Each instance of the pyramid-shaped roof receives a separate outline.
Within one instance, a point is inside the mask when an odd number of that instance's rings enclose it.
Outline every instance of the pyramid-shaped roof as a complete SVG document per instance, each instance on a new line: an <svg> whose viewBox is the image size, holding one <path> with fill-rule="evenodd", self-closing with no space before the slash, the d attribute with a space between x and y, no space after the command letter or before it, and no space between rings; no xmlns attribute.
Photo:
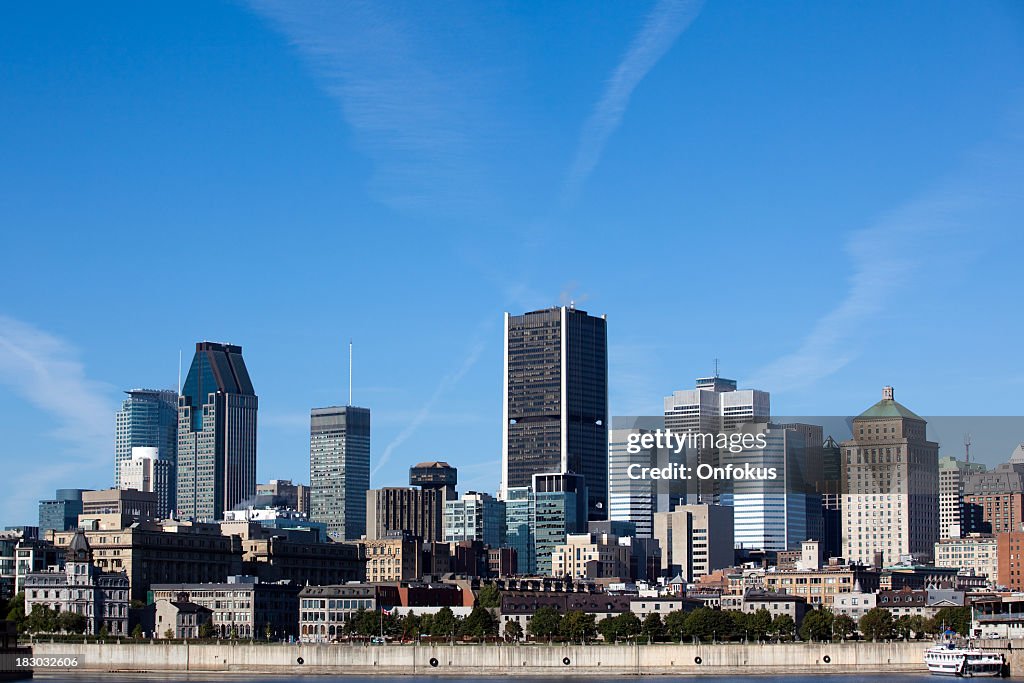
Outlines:
<svg viewBox="0 0 1024 683"><path fill-rule="evenodd" d="M893 398L893 388L888 386L883 389L883 398L878 402L860 414L857 419L882 419L903 418L924 421L921 417L898 402Z"/></svg>

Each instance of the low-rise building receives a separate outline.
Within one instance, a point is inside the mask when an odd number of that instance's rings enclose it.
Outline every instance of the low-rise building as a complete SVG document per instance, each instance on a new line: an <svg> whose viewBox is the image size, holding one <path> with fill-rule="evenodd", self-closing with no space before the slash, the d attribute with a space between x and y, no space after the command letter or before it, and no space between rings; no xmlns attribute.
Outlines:
<svg viewBox="0 0 1024 683"><path fill-rule="evenodd" d="M810 608L804 597L782 593L767 591L750 590L743 596L739 606L740 611L750 614L754 613L761 609L766 609L774 618L786 614L792 618L797 628L801 625L805 615ZM722 608L726 608L724 600Z"/></svg>
<svg viewBox="0 0 1024 683"><path fill-rule="evenodd" d="M618 538L613 535L584 533L582 534L568 534L565 544L556 546L552 553L552 576L567 576L579 579L630 578L630 552L627 546L620 545Z"/></svg>
<svg viewBox="0 0 1024 683"><path fill-rule="evenodd" d="M152 605L153 617L152 631L155 638L195 639L200 637L202 625L211 620L213 613L209 608L189 601L186 595L181 595L172 600L160 599Z"/></svg>
<svg viewBox="0 0 1024 683"><path fill-rule="evenodd" d="M851 617L856 622L869 611L877 606L877 592L863 592L858 583L852 592L835 595L831 608L832 612L837 616L841 614Z"/></svg>
<svg viewBox="0 0 1024 683"><path fill-rule="evenodd" d="M859 583L863 590L872 592L878 590L880 578L878 572L857 565L829 564L818 569L779 571L767 571L764 575L764 589L773 592L783 592L805 598L809 605L832 606L836 595L853 592L855 584Z"/></svg>
<svg viewBox="0 0 1024 683"><path fill-rule="evenodd" d="M994 584L998 583L998 544L996 536L976 533L962 538L945 538L935 543L935 563L938 567L959 569L961 573L967 573L987 577L990 583Z"/></svg>
<svg viewBox="0 0 1024 683"><path fill-rule="evenodd" d="M977 638L988 638L1017 639L1024 638L1024 594L1018 593L1001 593L971 600L970 604L972 609L972 622L971 633L966 635Z"/></svg>
<svg viewBox="0 0 1024 683"><path fill-rule="evenodd" d="M383 586L364 584L305 586L299 594L299 638L301 642L333 642L345 636L346 625L360 610L376 611L380 608L390 609L399 603L397 586Z"/></svg>
<svg viewBox="0 0 1024 683"><path fill-rule="evenodd" d="M66 546L64 567L30 573L25 576L25 611L27 615L37 605L61 612L68 612L82 615L86 620L86 634L95 634L126 635L128 631L129 579L124 572L104 572L94 564L92 551L85 533L77 531Z"/></svg>
<svg viewBox="0 0 1024 683"><path fill-rule="evenodd" d="M352 545L361 549L361 553L365 560L365 579L368 583L415 580L422 574L420 568L422 544L419 538L404 532L392 532L383 538L371 540L361 540Z"/></svg>
<svg viewBox="0 0 1024 683"><path fill-rule="evenodd" d="M202 584L157 584L152 587L154 601L195 603L210 610L211 622L217 636L265 639L269 631L271 639L298 635L297 620L299 586L291 583L267 583L248 576L232 576L225 582ZM158 634L162 633L159 622L156 627Z"/></svg>
<svg viewBox="0 0 1024 683"><path fill-rule="evenodd" d="M325 585L365 580L365 559L358 545L335 542L322 543L310 541L299 541L279 536L267 538L252 538L241 542L243 573L259 577L260 581L269 583L289 581L297 585Z"/></svg>

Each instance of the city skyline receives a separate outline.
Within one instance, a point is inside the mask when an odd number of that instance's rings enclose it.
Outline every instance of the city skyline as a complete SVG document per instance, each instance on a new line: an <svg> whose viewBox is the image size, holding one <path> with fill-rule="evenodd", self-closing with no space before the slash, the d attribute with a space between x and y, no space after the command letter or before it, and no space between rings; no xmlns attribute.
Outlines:
<svg viewBox="0 0 1024 683"><path fill-rule="evenodd" d="M0 58L7 67L0 124L0 216L5 226L4 302L0 307L0 461L10 470L13 493L0 507L7 523L30 521L37 501L59 488L110 486L115 414L126 389L175 387L179 352L203 338L240 344L260 391L258 479L308 479L310 408L345 403L348 339L355 339L354 402L374 411L370 486L402 485L406 467L428 459L457 464L465 490L496 491L501 467L501 315L569 304L608 315L609 415L660 415L661 398L711 373L717 356L725 376L770 392L778 414L856 415L888 383L919 414L1011 415L1020 412L1024 370L1016 348L1022 168L1019 82L1024 74L1024 23L1018 5L824 7L670 3L610 6L598 17L571 3L534 8L352 6L349 13L269 2L208 4L182 14L165 7L14 7L0 31ZM231 297L182 308L182 284L208 284L227 265L244 280ZM976 457L992 466L1009 455L979 444ZM960 433L941 438L942 454L960 454Z"/></svg>

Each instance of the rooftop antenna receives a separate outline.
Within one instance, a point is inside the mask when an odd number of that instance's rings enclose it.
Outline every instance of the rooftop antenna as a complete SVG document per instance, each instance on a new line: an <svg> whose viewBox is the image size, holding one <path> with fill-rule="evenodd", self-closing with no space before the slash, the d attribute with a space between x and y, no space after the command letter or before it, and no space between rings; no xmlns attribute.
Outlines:
<svg viewBox="0 0 1024 683"><path fill-rule="evenodd" d="M719 378L719 360L720 359L716 358L714 360L714 364L715 368L714 375L715 378Z"/></svg>
<svg viewBox="0 0 1024 683"><path fill-rule="evenodd" d="M179 348L179 354L178 377L178 385L177 392L180 397L181 394L181 383L182 361L182 352Z"/></svg>
<svg viewBox="0 0 1024 683"><path fill-rule="evenodd" d="M351 337L350 337L349 348L349 394L348 405L351 406L353 405L352 398L352 389L353 385L352 380L353 375L352 374L353 345Z"/></svg>
<svg viewBox="0 0 1024 683"><path fill-rule="evenodd" d="M970 455L971 437L971 433L965 433L964 438L965 453L966 463L969 464L970 462Z"/></svg>

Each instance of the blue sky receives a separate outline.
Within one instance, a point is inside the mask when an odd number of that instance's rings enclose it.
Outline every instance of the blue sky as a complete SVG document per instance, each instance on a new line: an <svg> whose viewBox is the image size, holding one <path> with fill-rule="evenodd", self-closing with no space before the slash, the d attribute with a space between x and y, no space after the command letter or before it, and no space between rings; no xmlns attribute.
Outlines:
<svg viewBox="0 0 1024 683"><path fill-rule="evenodd" d="M923 415L1020 415L1024 385L1020 272L1024 171L1024 6L1011 2L917 2L317 3L246 2L5 5L0 26L0 286L0 455L10 492L0 503L0 522L34 521L36 500L58 487L110 485L114 414L123 388L175 386L178 354L202 338L240 343L260 399L259 478L308 479L308 410L346 400L347 340L355 338L355 402L373 409L374 485L403 484L410 463L445 459L460 468L462 488L495 489L500 475L501 314L569 302L609 318L612 414L657 413L664 395L711 371L717 356L725 375L772 392L775 413L844 415L861 411L893 383L898 399ZM1007 452L977 456L998 463Z"/></svg>

